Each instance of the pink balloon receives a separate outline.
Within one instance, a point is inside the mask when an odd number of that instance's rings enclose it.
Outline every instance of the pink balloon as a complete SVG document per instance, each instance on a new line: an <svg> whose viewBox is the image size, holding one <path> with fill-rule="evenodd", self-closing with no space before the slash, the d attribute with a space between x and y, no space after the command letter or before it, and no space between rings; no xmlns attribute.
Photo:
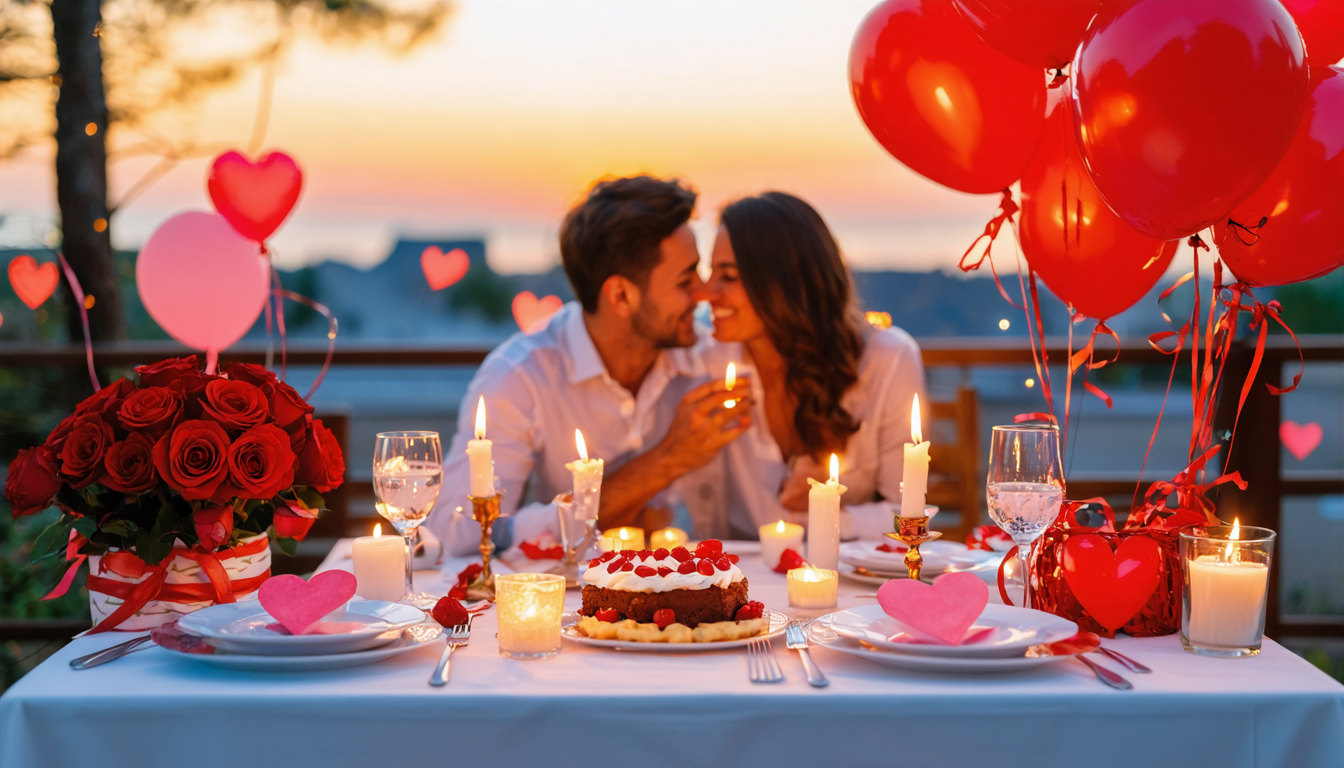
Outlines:
<svg viewBox="0 0 1344 768"><path fill-rule="evenodd" d="M213 369L217 353L236 342L252 327L263 308L269 292L269 269L257 243L242 237L220 214L192 211L176 215L158 228L140 250L136 265L137 286L142 302L153 319L173 338L208 353L208 369Z"/></svg>

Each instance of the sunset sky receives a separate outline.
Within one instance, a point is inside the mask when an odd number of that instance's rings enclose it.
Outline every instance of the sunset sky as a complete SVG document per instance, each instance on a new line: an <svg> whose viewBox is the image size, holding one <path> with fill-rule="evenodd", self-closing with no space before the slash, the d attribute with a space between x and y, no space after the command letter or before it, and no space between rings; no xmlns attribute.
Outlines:
<svg viewBox="0 0 1344 768"><path fill-rule="evenodd" d="M687 178L702 194L700 235L709 235L717 207L731 198L768 189L791 191L811 201L832 224L854 266L917 269L950 268L996 207L998 197L957 194L912 173L881 150L862 125L849 97L845 65L850 39L873 0L742 0L730 3L700 0L671 4L624 0L459 0L445 31L407 56L395 56L375 46L334 47L307 40L298 42L277 71L274 109L266 144L296 156L306 172L306 187L296 212L273 240L279 264L290 266L331 258L367 266L384 258L397 236L485 236L494 268L507 272L543 270L558 262L555 234L562 213L600 176L644 171ZM0 243L18 245L40 243L55 218L50 148L42 148L0 166ZM189 110L160 117L152 127L178 141L247 143L257 102L259 72L214 93ZM113 219L115 244L132 248L176 210L209 207L204 184L206 159L182 164ZM144 172L146 161L121 161L111 168L114 199ZM110 137L114 146L140 140L125 130Z"/></svg>

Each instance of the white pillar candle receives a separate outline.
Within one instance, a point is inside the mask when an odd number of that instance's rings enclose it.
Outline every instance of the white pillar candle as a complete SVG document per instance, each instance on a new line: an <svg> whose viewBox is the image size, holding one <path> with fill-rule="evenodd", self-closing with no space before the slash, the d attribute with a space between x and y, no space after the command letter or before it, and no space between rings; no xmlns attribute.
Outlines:
<svg viewBox="0 0 1344 768"><path fill-rule="evenodd" d="M479 399L476 416L475 431L476 439L469 441L466 450L469 459L470 475L470 495L479 498L487 498L495 495L494 474L492 456L492 442L486 438L486 414L483 394Z"/></svg>
<svg viewBox="0 0 1344 768"><path fill-rule="evenodd" d="M802 556L802 544L804 532L803 526L781 520L776 523L764 525L759 528L759 537L761 545L761 554L763 562L768 566L772 568L779 564L783 552L787 549L792 549Z"/></svg>
<svg viewBox="0 0 1344 768"><path fill-rule="evenodd" d="M913 443L904 444L904 460L903 467L901 517L914 518L925 516L925 511L929 464L930 460L929 453L930 443L923 440L921 426L918 397L916 393L912 406L911 423Z"/></svg>
<svg viewBox="0 0 1344 768"><path fill-rule="evenodd" d="M787 584L789 604L793 607L807 609L824 609L836 607L838 596L838 571L830 569L823 569L806 566L787 571Z"/></svg>
<svg viewBox="0 0 1344 768"><path fill-rule="evenodd" d="M1228 562L1217 556L1205 556L1188 562L1190 585L1190 612L1187 630L1188 638L1192 644L1229 648L1254 646L1260 643L1269 569L1264 564L1251 562Z"/></svg>
<svg viewBox="0 0 1344 768"><path fill-rule="evenodd" d="M643 529L632 527L621 527L604 531L602 535L612 540L615 550L641 550L645 548L645 533Z"/></svg>
<svg viewBox="0 0 1344 768"><path fill-rule="evenodd" d="M394 602L401 599L405 592L405 565L406 547L404 539L399 536L381 536L381 524L375 524L373 535L354 539L352 553L353 569L357 582L356 594L367 599Z"/></svg>
<svg viewBox="0 0 1344 768"><path fill-rule="evenodd" d="M603 552L612 551L619 551L621 548L620 540L616 538L610 537L604 534L598 538L598 549Z"/></svg>
<svg viewBox="0 0 1344 768"><path fill-rule="evenodd" d="M561 646L561 625L565 592L565 577L553 574L520 573L495 575L499 651L502 656L514 658L538 658L559 653Z"/></svg>
<svg viewBox="0 0 1344 768"><path fill-rule="evenodd" d="M684 530L673 527L669 527L652 531L649 536L649 548L655 550L661 548L672 549L679 546L684 546L688 540L688 535Z"/></svg>
<svg viewBox="0 0 1344 768"><path fill-rule="evenodd" d="M830 461L830 478L825 484L810 478L811 488L809 495L807 561L818 568L835 570L838 566L840 497L847 489L839 483L839 461L837 455L832 454Z"/></svg>
<svg viewBox="0 0 1344 768"><path fill-rule="evenodd" d="M582 433L575 429L576 445L580 459L565 465L571 472L573 477L573 509L576 520L597 520L600 503L600 491L604 468L603 459L590 459Z"/></svg>

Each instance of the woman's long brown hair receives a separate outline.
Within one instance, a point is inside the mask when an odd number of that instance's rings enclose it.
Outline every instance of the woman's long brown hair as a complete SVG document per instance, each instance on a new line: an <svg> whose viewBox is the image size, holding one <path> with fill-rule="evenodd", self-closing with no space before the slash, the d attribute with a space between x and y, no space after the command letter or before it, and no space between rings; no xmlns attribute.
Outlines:
<svg viewBox="0 0 1344 768"><path fill-rule="evenodd" d="M819 460L825 453L842 451L850 435L858 429L859 424L840 404L842 396L857 380L863 344L853 282L832 235L821 216L803 200L785 193L768 192L736 201L722 210L721 223L727 232L735 254L740 278L756 313L760 316L770 339L787 363L786 386L797 402L793 423L806 452Z"/></svg>

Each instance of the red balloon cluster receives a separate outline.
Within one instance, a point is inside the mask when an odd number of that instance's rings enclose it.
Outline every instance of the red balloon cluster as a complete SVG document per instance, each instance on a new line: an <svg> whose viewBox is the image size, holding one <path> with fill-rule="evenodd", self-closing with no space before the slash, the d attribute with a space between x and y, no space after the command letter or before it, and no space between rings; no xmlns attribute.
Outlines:
<svg viewBox="0 0 1344 768"><path fill-rule="evenodd" d="M1344 74L1328 67L1344 55L1344 3L1333 0L1021 0L886 0L869 13L854 37L849 62L851 92L860 116L879 143L896 158L933 181L967 193L997 193L1020 181L1022 247L1031 265L1058 296L1088 316L1106 319L1136 302L1166 270L1178 241L1212 226L1223 258L1238 278L1255 285L1275 285L1318 276L1344 263L1344 240L1326 229L1344 215ZM1047 100L1047 83L1058 87L1066 69L1070 81Z"/></svg>

